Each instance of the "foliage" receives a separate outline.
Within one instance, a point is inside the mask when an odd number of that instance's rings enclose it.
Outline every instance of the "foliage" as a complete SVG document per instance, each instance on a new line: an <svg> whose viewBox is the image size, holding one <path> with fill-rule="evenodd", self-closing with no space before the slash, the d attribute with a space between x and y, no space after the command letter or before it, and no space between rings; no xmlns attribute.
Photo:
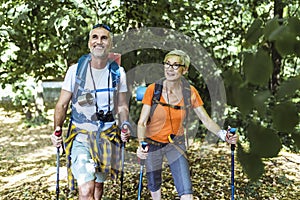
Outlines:
<svg viewBox="0 0 300 200"><path fill-rule="evenodd" d="M296 16L285 16L274 8L274 17L266 15L264 12L258 15L249 27L246 33L241 54L242 58L242 68L238 69L231 69L226 74L227 78L225 78L230 89L227 94L232 101L231 105L237 106L241 114L245 129L245 136L249 139L250 145L248 152L240 151L240 160L245 167L250 165L250 161L257 160L257 164L251 164L262 169L260 158L275 157L281 148L281 142L285 145L290 145L285 138L294 137L298 135L299 127L299 106L298 108L300 83L299 74L299 46L300 42L299 37L300 33L299 29L300 21ZM283 10L285 6L283 2L277 1L279 7L282 6L279 10ZM259 174L250 176L255 180L259 178ZM232 75L236 76L236 80L231 81L229 78ZM262 174L262 170L256 169L258 173ZM292 82L293 86L286 88ZM279 135L283 136L280 141Z"/></svg>
<svg viewBox="0 0 300 200"><path fill-rule="evenodd" d="M121 1L119 5L112 6L115 1L62 0L28 1L22 0L14 1L1 1L0 14L5 17L0 18L0 60L0 73L1 83L3 88L8 84L18 85L30 76L37 80L53 79L61 80L69 66L77 61L80 55L87 52L87 37L90 27L97 22L105 23L111 26L116 36L124 34L132 41L138 44L146 38L152 46L147 48L140 47L122 55L122 64L128 72L137 66L149 63L160 63L167 50L158 48L162 45L157 43L151 44L148 35L135 41L130 36L130 30L140 30L144 27L158 27L173 31L160 42L166 44L181 42L195 47L200 44L205 49L216 65L217 69L216 73L222 75L226 90L227 105L226 110L227 118L223 124L238 128L241 141L249 144L240 146L238 156L245 171L254 181L262 175L263 159L276 156L281 148L288 148L299 151L299 108L300 82L299 73L300 41L300 19L299 2L295 0L253 1L236 1L204 0L200 1L170 0L163 1L147 0ZM215 73L203 74L196 69L202 64L194 62L190 68L188 77L193 85L199 90L209 114L215 115L211 98L212 94L206 81L207 76L214 77ZM132 102L132 118L137 121L139 105ZM115 50L122 48L130 48L130 43L120 47L122 40L117 40ZM135 81L135 86L150 79L146 70L144 80ZM31 97L23 94L23 99L27 105L31 105ZM258 174L255 174L255 167L251 165L251 160L256 160L254 166L258 167ZM192 61L197 59L191 55ZM135 91L133 86L129 91Z"/></svg>

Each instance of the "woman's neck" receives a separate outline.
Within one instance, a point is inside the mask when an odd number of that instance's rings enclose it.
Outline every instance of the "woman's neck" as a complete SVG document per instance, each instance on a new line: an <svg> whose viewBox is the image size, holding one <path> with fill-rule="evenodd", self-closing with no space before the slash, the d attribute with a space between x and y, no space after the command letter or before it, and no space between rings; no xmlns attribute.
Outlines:
<svg viewBox="0 0 300 200"><path fill-rule="evenodd" d="M163 83L165 83L164 86L167 90L168 91L174 91L180 89L181 91L181 83L180 79L177 81L169 81L167 80Z"/></svg>
<svg viewBox="0 0 300 200"><path fill-rule="evenodd" d="M162 96L163 94L163 97L168 104L176 105L180 102L182 98L182 94L181 83L180 79L177 81L167 81L167 80L164 82Z"/></svg>

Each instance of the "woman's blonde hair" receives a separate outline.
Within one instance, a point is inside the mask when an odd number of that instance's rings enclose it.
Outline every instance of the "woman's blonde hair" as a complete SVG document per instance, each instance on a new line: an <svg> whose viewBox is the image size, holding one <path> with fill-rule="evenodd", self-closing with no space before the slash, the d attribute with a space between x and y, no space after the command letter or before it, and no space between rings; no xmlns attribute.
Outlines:
<svg viewBox="0 0 300 200"><path fill-rule="evenodd" d="M176 50L173 50L166 54L165 59L164 57L164 62L171 56L178 56L180 59L181 64L182 64L186 67L184 68L188 68L190 64L190 58L184 51L175 49Z"/></svg>

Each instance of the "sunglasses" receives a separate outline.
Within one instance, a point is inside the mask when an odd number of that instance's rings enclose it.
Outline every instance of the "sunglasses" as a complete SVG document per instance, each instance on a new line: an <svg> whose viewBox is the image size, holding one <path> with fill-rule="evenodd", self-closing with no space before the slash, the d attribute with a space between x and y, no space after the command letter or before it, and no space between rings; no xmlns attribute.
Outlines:
<svg viewBox="0 0 300 200"><path fill-rule="evenodd" d="M103 24L98 24L94 25L92 29L99 28L103 28L110 32L112 32L111 28L107 25Z"/></svg>

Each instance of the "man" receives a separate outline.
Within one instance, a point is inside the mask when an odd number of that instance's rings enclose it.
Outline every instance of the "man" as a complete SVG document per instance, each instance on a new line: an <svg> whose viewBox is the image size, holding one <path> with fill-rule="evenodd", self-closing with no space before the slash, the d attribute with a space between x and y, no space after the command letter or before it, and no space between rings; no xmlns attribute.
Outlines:
<svg viewBox="0 0 300 200"><path fill-rule="evenodd" d="M89 199L101 199L103 192L103 185L109 172L115 176L120 169L120 142L126 142L130 135L131 129L128 119L128 106L126 100L127 85L126 84L126 75L124 69L108 58L109 54L112 48L112 41L111 30L107 25L101 24L96 24L90 32L89 37L88 46L90 50L90 54L84 56L79 59L78 63L69 68L64 80L60 96L55 108L54 117L54 127L56 131L60 131L66 117L69 102L72 101L71 124L69 132L65 142L66 152L68 159L67 161L69 185L73 190L73 177L77 180L80 200ZM51 139L54 146L60 147L62 143L62 136L56 137L55 132L51 135ZM116 113L118 117L118 127L115 119ZM123 129L120 138L120 128Z"/></svg>

